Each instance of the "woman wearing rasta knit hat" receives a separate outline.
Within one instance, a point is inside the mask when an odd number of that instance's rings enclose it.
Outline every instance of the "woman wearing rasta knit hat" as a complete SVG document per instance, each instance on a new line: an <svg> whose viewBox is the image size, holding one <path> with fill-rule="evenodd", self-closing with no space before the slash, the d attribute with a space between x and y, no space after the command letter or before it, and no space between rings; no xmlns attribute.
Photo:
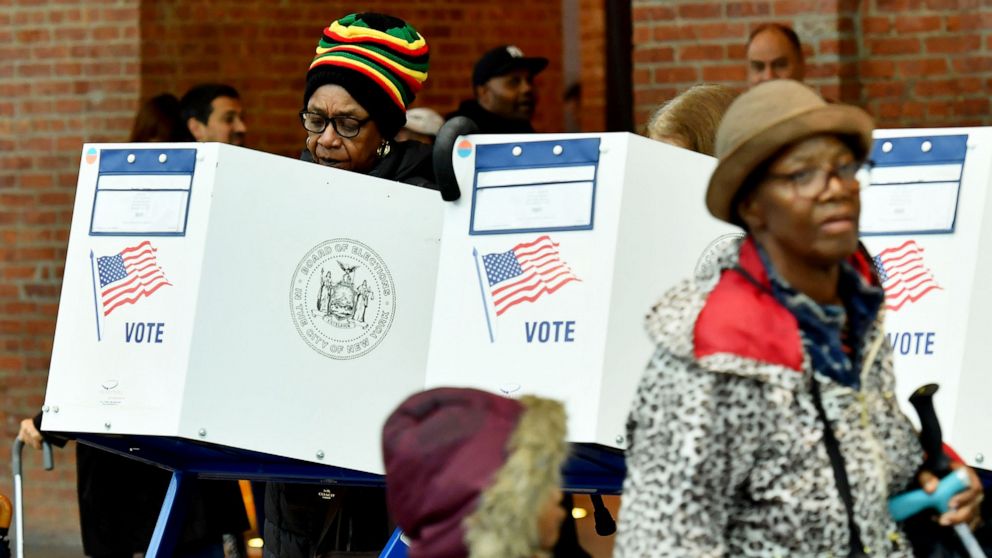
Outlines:
<svg viewBox="0 0 992 558"><path fill-rule="evenodd" d="M323 31L307 74L300 121L307 132L305 155L318 164L434 189L431 147L416 142L395 142L391 140L404 123L406 110L427 77L429 48L425 40L413 27L398 18L376 13L360 13L349 15L333 22ZM377 557L392 532L386 509L384 489L378 488L328 486L271 482L266 485L265 558Z"/></svg>
<svg viewBox="0 0 992 558"><path fill-rule="evenodd" d="M528 395L516 400L473 389L439 388L415 394L402 403L387 420L383 429L383 451L390 513L409 540L409 558L541 558L550 557L566 512L560 506L561 467L567 455L565 411L559 402Z"/></svg>
<svg viewBox="0 0 992 558"><path fill-rule="evenodd" d="M916 476L923 457L913 426L895 401L891 347L885 342L882 305L885 296L868 255L858 242L859 184L856 175L872 144L872 119L859 108L824 102L813 90L793 80L776 80L757 85L733 101L718 128L716 143L718 162L706 194L706 206L715 217L743 227L747 235L739 242L723 247L709 273L673 287L649 313L645 326L658 347L639 385L628 423L627 473L615 556L912 556L905 534L889 515L887 499L915 482L928 482L925 472ZM975 516L981 488L960 493L943 519L958 523ZM981 486L972 471L973 487Z"/></svg>
<svg viewBox="0 0 992 558"><path fill-rule="evenodd" d="M323 32L307 74L300 120L307 133L306 146L310 159L319 164L421 186L434 187L430 148L411 142L396 143L391 140L406 122L406 111L427 78L429 48L423 37L410 25L395 17L374 13L359 13L349 15L331 23Z"/></svg>

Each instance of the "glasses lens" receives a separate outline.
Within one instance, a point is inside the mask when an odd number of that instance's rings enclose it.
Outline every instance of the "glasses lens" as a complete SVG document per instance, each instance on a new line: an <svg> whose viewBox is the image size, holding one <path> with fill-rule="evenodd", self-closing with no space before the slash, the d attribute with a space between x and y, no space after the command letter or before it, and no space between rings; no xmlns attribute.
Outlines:
<svg viewBox="0 0 992 558"><path fill-rule="evenodd" d="M859 162L853 161L838 167L835 172L838 177L843 180L848 181L856 178L856 176L862 165Z"/></svg>
<svg viewBox="0 0 992 558"><path fill-rule="evenodd" d="M321 133L326 127L327 120L319 114L311 113L302 113L301 116L304 128L309 131L315 133Z"/></svg>
<svg viewBox="0 0 992 558"><path fill-rule="evenodd" d="M809 168L789 175L796 191L801 197L814 198L821 194L827 186L831 176L835 176L848 186L855 181L857 173L861 167L861 163L853 161L838 166L830 170L822 168Z"/></svg>
<svg viewBox="0 0 992 558"><path fill-rule="evenodd" d="M362 123L358 120L351 117L339 117L334 119L336 132L343 137L348 138L354 137L359 133Z"/></svg>

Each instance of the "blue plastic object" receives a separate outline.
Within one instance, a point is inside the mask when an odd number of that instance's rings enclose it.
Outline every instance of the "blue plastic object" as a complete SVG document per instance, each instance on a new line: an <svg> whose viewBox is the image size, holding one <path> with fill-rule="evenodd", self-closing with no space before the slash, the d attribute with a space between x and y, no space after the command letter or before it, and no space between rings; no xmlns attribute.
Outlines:
<svg viewBox="0 0 992 558"><path fill-rule="evenodd" d="M930 507L942 513L949 510L949 500L955 495L969 487L969 478L965 469L958 469L945 477L941 480L936 491L931 494L926 493L922 488L898 495L889 500L889 510L891 515L897 522L902 521Z"/></svg>

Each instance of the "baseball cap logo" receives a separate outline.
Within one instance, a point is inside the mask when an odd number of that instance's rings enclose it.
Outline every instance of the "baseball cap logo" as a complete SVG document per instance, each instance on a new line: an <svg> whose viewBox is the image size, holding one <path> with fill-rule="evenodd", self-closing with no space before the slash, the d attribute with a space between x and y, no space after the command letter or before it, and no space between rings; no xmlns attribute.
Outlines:
<svg viewBox="0 0 992 558"><path fill-rule="evenodd" d="M507 54L514 58L520 58L524 57L524 53L521 49L514 45L510 45L506 47Z"/></svg>

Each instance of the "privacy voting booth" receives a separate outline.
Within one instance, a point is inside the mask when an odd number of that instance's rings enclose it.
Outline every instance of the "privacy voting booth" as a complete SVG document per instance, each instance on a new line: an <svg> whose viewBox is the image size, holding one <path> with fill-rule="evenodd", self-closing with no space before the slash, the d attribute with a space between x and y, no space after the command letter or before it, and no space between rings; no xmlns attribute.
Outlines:
<svg viewBox="0 0 992 558"><path fill-rule="evenodd" d="M643 317L662 291L693 272L709 244L722 238L736 238L733 228L710 217L701 201L714 159L627 133L579 136L471 136L457 144L454 159L463 198L446 206L427 375L427 385L465 385L507 394L536 393L565 401L569 414L569 440L620 449L626 446L624 426L637 382L653 349L643 329Z"/></svg>
<svg viewBox="0 0 992 558"><path fill-rule="evenodd" d="M86 145L81 165L43 420L44 429L97 434L152 435L204 442L363 471L381 472L379 453L354 449L375 447L383 417L409 393L422 388L438 255L442 208L435 192L221 144Z"/></svg>
<svg viewBox="0 0 992 558"><path fill-rule="evenodd" d="M893 348L899 400L905 403L911 391L929 382L942 386L934 401L946 441L972 466L989 469L992 462L992 439L988 425L992 423L992 319L992 287L992 196L988 195L992 181L992 128L877 130L871 160L870 186L862 188L861 233L864 242L874 256L886 291L886 326L888 341ZM917 415L907 406L906 413L915 419Z"/></svg>

